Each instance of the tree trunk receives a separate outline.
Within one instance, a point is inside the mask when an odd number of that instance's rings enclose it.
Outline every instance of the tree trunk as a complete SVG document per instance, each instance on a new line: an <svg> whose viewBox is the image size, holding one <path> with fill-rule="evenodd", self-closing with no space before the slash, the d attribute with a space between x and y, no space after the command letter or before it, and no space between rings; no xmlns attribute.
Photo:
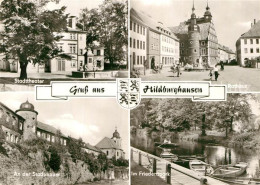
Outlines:
<svg viewBox="0 0 260 185"><path fill-rule="evenodd" d="M206 136L206 129L205 131L206 127L205 122L206 115L204 114L203 113L202 120L202 128L201 126L202 130L201 128L202 132L202 136Z"/></svg>
<svg viewBox="0 0 260 185"><path fill-rule="evenodd" d="M233 117L232 115L230 122L230 132L234 131L233 130Z"/></svg>
<svg viewBox="0 0 260 185"><path fill-rule="evenodd" d="M28 63L27 61L20 61L20 70L21 68L20 76L19 80L20 78L20 80L27 79L27 71L26 71Z"/></svg>

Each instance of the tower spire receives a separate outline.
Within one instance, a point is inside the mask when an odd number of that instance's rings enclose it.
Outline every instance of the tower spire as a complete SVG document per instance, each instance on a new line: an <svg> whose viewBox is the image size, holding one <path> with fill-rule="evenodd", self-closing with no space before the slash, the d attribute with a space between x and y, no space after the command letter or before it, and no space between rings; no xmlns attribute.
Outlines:
<svg viewBox="0 0 260 185"><path fill-rule="evenodd" d="M208 0L207 1L207 5L206 10L209 10L210 9L208 5Z"/></svg>
<svg viewBox="0 0 260 185"><path fill-rule="evenodd" d="M193 1L193 5L192 10L193 14L195 10L194 4L194 0Z"/></svg>

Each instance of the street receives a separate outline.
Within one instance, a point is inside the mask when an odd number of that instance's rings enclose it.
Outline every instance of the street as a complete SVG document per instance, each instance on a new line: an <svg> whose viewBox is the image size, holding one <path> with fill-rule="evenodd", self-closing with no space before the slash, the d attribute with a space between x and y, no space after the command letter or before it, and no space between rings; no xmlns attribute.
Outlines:
<svg viewBox="0 0 260 185"><path fill-rule="evenodd" d="M217 82L214 80L214 76L213 74L212 80L212 84L226 84L228 89L228 92L252 92L260 91L260 69L250 68L245 68L237 66L225 66L224 72L219 70L220 75ZM178 75L172 73L169 68L165 68L158 74L149 74L147 71L146 76L141 76L141 79L147 81L202 81L210 81L209 72L210 71L192 71L190 72L181 70L182 74L180 77L175 77Z"/></svg>

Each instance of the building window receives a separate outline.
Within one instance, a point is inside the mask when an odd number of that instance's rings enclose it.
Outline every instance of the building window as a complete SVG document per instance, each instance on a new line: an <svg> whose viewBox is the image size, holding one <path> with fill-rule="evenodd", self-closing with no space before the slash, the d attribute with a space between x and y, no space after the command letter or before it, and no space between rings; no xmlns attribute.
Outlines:
<svg viewBox="0 0 260 185"><path fill-rule="evenodd" d="M142 41L140 41L140 49L142 49Z"/></svg>
<svg viewBox="0 0 260 185"><path fill-rule="evenodd" d="M137 49L139 49L139 40L137 40Z"/></svg>
<svg viewBox="0 0 260 185"><path fill-rule="evenodd" d="M10 116L8 112L7 113L6 122L9 122L10 120Z"/></svg>
<svg viewBox="0 0 260 185"><path fill-rule="evenodd" d="M119 152L117 150L117 156L119 156Z"/></svg>
<svg viewBox="0 0 260 185"><path fill-rule="evenodd" d="M246 48L244 48L244 52L247 53L248 53L248 49Z"/></svg>
<svg viewBox="0 0 260 185"><path fill-rule="evenodd" d="M143 28L143 35L145 35L145 28Z"/></svg>
<svg viewBox="0 0 260 185"><path fill-rule="evenodd" d="M136 24L135 22L133 26L134 26L133 30L134 29L133 31L136 32Z"/></svg>
<svg viewBox="0 0 260 185"><path fill-rule="evenodd" d="M137 65L139 65L139 56L137 56Z"/></svg>
<svg viewBox="0 0 260 185"><path fill-rule="evenodd" d="M63 51L63 46L59 46L59 50L62 51Z"/></svg>
<svg viewBox="0 0 260 185"><path fill-rule="evenodd" d="M76 53L76 45L70 45L70 53Z"/></svg>
<svg viewBox="0 0 260 185"><path fill-rule="evenodd" d="M140 28L140 34L142 34L142 30L143 30L141 25Z"/></svg>
<svg viewBox="0 0 260 185"><path fill-rule="evenodd" d="M247 44L247 39L244 39L244 44Z"/></svg>
<svg viewBox="0 0 260 185"><path fill-rule="evenodd" d="M72 34L71 32L70 37L70 39L75 40L76 38L76 34Z"/></svg>
<svg viewBox="0 0 260 185"><path fill-rule="evenodd" d="M253 53L253 48L251 48L250 51L250 53Z"/></svg>
<svg viewBox="0 0 260 185"><path fill-rule="evenodd" d="M19 125L19 129L22 130L23 130L23 125L20 121Z"/></svg>
<svg viewBox="0 0 260 185"><path fill-rule="evenodd" d="M256 51L256 53L259 53L259 48L257 48Z"/></svg>
<svg viewBox="0 0 260 185"><path fill-rule="evenodd" d="M198 50L194 49L194 53L198 52L196 51Z"/></svg>
<svg viewBox="0 0 260 185"><path fill-rule="evenodd" d="M132 38L130 38L130 49L132 46Z"/></svg>
<svg viewBox="0 0 260 185"><path fill-rule="evenodd" d="M135 48L135 39L133 39L133 48Z"/></svg>
<svg viewBox="0 0 260 185"><path fill-rule="evenodd" d="M250 44L253 44L253 39L250 39Z"/></svg>
<svg viewBox="0 0 260 185"><path fill-rule="evenodd" d="M106 154L109 155L109 151L107 151Z"/></svg>
<svg viewBox="0 0 260 185"><path fill-rule="evenodd" d="M140 65L142 65L142 56L140 56Z"/></svg>
<svg viewBox="0 0 260 185"><path fill-rule="evenodd" d="M79 66L82 67L83 65L83 61L82 60L79 62Z"/></svg>
<svg viewBox="0 0 260 185"><path fill-rule="evenodd" d="M132 21L130 21L130 30L132 30Z"/></svg>
<svg viewBox="0 0 260 185"><path fill-rule="evenodd" d="M181 43L181 47L184 47L184 43Z"/></svg>
<svg viewBox="0 0 260 185"><path fill-rule="evenodd" d="M83 49L80 49L80 55L83 55Z"/></svg>
<svg viewBox="0 0 260 185"><path fill-rule="evenodd" d="M76 67L76 62L77 61L73 60L71 62L71 67Z"/></svg>
<svg viewBox="0 0 260 185"><path fill-rule="evenodd" d="M101 51L99 50L97 50L97 56L100 56L101 55Z"/></svg>
<svg viewBox="0 0 260 185"><path fill-rule="evenodd" d="M143 62L145 66L145 56L143 56Z"/></svg>
<svg viewBox="0 0 260 185"><path fill-rule="evenodd" d="M55 140L55 136L52 136L51 139L51 140L54 144Z"/></svg>
<svg viewBox="0 0 260 185"><path fill-rule="evenodd" d="M143 40L143 48L145 51L145 42Z"/></svg>
<svg viewBox="0 0 260 185"><path fill-rule="evenodd" d="M65 139L64 140L64 145L65 147L67 143Z"/></svg>
<svg viewBox="0 0 260 185"><path fill-rule="evenodd" d="M139 33L139 25L137 25L137 33Z"/></svg>
<svg viewBox="0 0 260 185"><path fill-rule="evenodd" d="M4 112L2 108L0 108L0 118L2 118Z"/></svg>
<svg viewBox="0 0 260 185"><path fill-rule="evenodd" d="M256 44L259 44L259 39L256 39Z"/></svg>
<svg viewBox="0 0 260 185"><path fill-rule="evenodd" d="M93 58L88 58L88 62L91 63L92 63Z"/></svg>

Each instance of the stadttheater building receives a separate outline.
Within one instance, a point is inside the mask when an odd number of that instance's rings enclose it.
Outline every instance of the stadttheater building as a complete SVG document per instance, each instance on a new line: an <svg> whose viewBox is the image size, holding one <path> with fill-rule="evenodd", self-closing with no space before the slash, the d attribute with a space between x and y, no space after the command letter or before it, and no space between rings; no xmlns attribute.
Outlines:
<svg viewBox="0 0 260 185"><path fill-rule="evenodd" d="M207 3L205 14L204 12L203 17L197 17L194 4L193 3L191 18L185 21L180 23L179 26L174 27L170 27L171 31L176 34L180 41L180 62L184 65L188 64L193 66L195 69L206 68L213 65L217 64L219 60L218 55L218 40L215 28L213 21L213 17L211 13L210 8Z"/></svg>

